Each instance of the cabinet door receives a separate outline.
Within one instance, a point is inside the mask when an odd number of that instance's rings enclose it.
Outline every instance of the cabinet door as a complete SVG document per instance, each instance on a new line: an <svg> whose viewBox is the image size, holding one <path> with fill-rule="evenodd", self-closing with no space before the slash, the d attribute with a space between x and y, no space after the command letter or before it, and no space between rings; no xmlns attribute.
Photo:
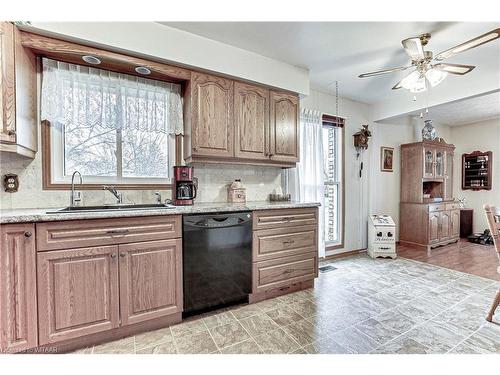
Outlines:
<svg viewBox="0 0 500 375"><path fill-rule="evenodd" d="M268 142L269 108L269 90L254 86L236 82L234 89L234 109L235 131L235 156L239 158L247 159L268 159Z"/></svg>
<svg viewBox="0 0 500 375"><path fill-rule="evenodd" d="M61 341L111 329L119 326L118 256L118 246L113 246L96 247L44 252L38 253L38 279L39 335L40 345Z"/></svg>
<svg viewBox="0 0 500 375"><path fill-rule="evenodd" d="M445 177L446 173L446 153L444 150L440 149L436 149L435 154L435 170L434 177L438 178L442 178Z"/></svg>
<svg viewBox="0 0 500 375"><path fill-rule="evenodd" d="M454 154L451 152L447 152L446 155L446 163L444 187L444 199L447 200L452 200L453 198L453 168Z"/></svg>
<svg viewBox="0 0 500 375"><path fill-rule="evenodd" d="M34 224L10 224L0 226L1 239L0 248L0 352L15 352L37 347L37 317L36 294L36 254L34 236Z"/></svg>
<svg viewBox="0 0 500 375"><path fill-rule="evenodd" d="M233 82L222 78L198 73L192 73L192 156L234 157L233 141L234 143L233 120Z"/></svg>
<svg viewBox="0 0 500 375"><path fill-rule="evenodd" d="M425 147L423 151L424 155L424 178L433 178L434 176L435 158L435 154L433 149L426 148Z"/></svg>
<svg viewBox="0 0 500 375"><path fill-rule="evenodd" d="M450 238L451 228L451 215L450 211L442 211L440 215L440 233L439 238L440 236L440 241L443 240L447 240Z"/></svg>
<svg viewBox="0 0 500 375"><path fill-rule="evenodd" d="M439 242L440 238L440 230L439 232L440 224L440 213L438 212L432 212L430 213L429 214L429 228L428 226L429 234L429 242L430 244L434 243Z"/></svg>
<svg viewBox="0 0 500 375"><path fill-rule="evenodd" d="M9 22L0 22L0 141L16 143L15 104L15 80L14 47L14 26Z"/></svg>
<svg viewBox="0 0 500 375"><path fill-rule="evenodd" d="M451 223L450 236L453 238L458 238L460 235L460 210L456 209L458 210L452 210L450 216L451 214Z"/></svg>
<svg viewBox="0 0 500 375"><path fill-rule="evenodd" d="M270 137L270 145L269 149L270 153L270 159L275 161L292 162L297 162L299 159L299 102L298 97L289 94L270 91Z"/></svg>
<svg viewBox="0 0 500 375"><path fill-rule="evenodd" d="M180 312L182 311L182 243L180 238L172 240L155 241L125 245L120 245L120 301L122 325L131 324Z"/></svg>

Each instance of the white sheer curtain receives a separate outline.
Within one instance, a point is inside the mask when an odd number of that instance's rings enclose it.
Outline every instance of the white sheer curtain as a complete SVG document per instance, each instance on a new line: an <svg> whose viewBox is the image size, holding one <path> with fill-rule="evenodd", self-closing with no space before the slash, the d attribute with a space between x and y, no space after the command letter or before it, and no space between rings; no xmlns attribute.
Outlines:
<svg viewBox="0 0 500 375"><path fill-rule="evenodd" d="M325 256L325 238L324 217L325 213L324 204L324 160L322 136L322 117L321 112L304 108L301 110L300 127L300 148L301 152L300 161L295 168L288 170L288 178L289 190L294 200L303 201L311 201L320 202L319 214L318 249L320 258Z"/></svg>
<svg viewBox="0 0 500 375"><path fill-rule="evenodd" d="M42 119L63 124L83 125L87 126L92 125L107 127L111 129L128 128L171 134L183 134L183 111L180 85L123 74L95 68L67 63L43 58L42 94Z"/></svg>

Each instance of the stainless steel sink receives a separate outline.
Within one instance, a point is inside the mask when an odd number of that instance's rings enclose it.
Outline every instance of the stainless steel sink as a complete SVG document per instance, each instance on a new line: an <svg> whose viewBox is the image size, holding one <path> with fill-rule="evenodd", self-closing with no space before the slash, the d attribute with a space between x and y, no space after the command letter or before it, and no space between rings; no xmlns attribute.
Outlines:
<svg viewBox="0 0 500 375"><path fill-rule="evenodd" d="M161 209L170 209L175 208L175 206L166 204L121 204L119 205L114 205L92 206L81 206L67 207L57 210L49 211L45 212L48 214L69 213L87 212L112 211L121 211L138 210Z"/></svg>

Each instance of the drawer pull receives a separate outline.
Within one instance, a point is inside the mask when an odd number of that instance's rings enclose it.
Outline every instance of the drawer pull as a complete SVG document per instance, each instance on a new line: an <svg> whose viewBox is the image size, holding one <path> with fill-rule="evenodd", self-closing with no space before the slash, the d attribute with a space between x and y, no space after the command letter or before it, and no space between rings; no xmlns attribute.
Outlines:
<svg viewBox="0 0 500 375"><path fill-rule="evenodd" d="M106 234L115 235L124 235L128 233L129 231L128 229L124 229L122 230L112 230L106 231Z"/></svg>
<svg viewBox="0 0 500 375"><path fill-rule="evenodd" d="M293 270L287 270L283 271L283 274L289 274L293 272Z"/></svg>
<svg viewBox="0 0 500 375"><path fill-rule="evenodd" d="M287 222L289 222L295 219L294 217L284 217L283 220Z"/></svg>
<svg viewBox="0 0 500 375"><path fill-rule="evenodd" d="M290 245L296 242L293 240L287 240L282 242L284 243L282 244L286 245Z"/></svg>
<svg viewBox="0 0 500 375"><path fill-rule="evenodd" d="M285 291L290 289L290 286L286 286L286 287L279 288L280 291Z"/></svg>

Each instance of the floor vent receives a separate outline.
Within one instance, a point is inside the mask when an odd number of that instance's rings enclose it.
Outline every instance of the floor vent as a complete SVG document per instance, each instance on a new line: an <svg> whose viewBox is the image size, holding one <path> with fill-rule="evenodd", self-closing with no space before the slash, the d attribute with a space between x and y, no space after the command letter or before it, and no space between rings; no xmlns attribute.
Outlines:
<svg viewBox="0 0 500 375"><path fill-rule="evenodd" d="M319 272L324 273L336 270L337 268L331 265L324 265L326 266L319 267Z"/></svg>

